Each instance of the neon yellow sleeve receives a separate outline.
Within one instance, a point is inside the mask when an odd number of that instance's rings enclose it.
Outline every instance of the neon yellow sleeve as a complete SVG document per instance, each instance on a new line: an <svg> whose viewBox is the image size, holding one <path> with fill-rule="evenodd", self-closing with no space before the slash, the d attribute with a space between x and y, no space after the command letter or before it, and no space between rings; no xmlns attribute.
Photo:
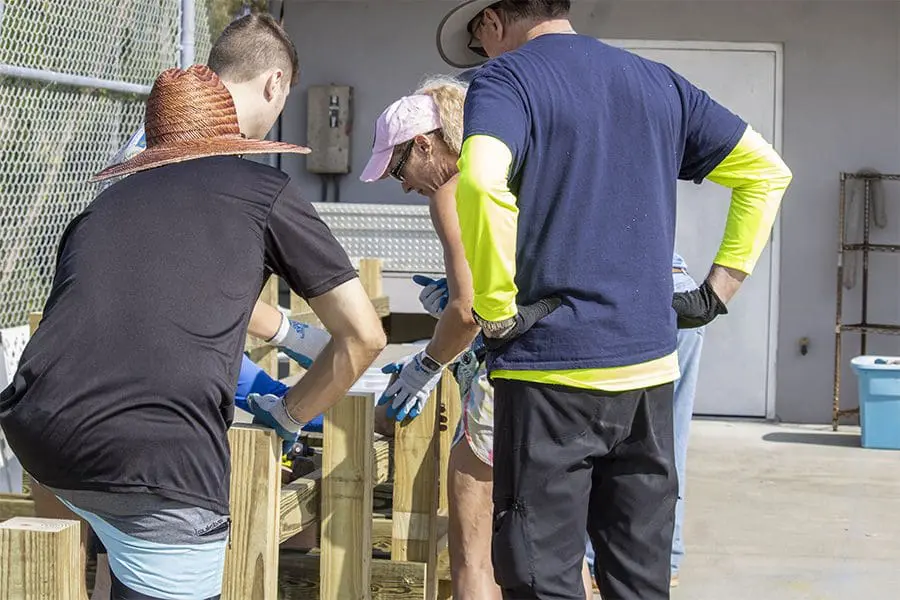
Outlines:
<svg viewBox="0 0 900 600"><path fill-rule="evenodd" d="M515 316L517 289L515 282L516 266L517 200L508 187L508 176L512 162L512 154L505 144L496 138L485 135L475 135L465 139L458 164L460 170L456 194L457 210L466 258L472 272L474 293L473 308L482 319L489 321L501 321Z"/></svg>
<svg viewBox="0 0 900 600"><path fill-rule="evenodd" d="M740 141L728 156L707 176L709 180L733 190L723 238L714 263L731 268L750 274L754 267L768 240L784 193L792 179L792 173L771 145L758 133L748 126Z"/></svg>

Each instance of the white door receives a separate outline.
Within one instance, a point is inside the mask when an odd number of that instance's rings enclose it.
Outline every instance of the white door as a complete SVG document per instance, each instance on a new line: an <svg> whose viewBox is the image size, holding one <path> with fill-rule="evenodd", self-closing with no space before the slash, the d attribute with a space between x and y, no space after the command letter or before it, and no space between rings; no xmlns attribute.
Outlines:
<svg viewBox="0 0 900 600"><path fill-rule="evenodd" d="M752 417L774 416L774 366L777 317L777 249L770 240L754 271L729 305L729 314L719 318L706 329L694 414ZM780 144L780 47L769 44L724 44L673 42L618 41L608 42L669 66L746 120L752 127L778 148ZM729 205L730 191L707 180L700 185L679 181L676 249L687 261L690 273L699 283L705 276L718 249Z"/></svg>

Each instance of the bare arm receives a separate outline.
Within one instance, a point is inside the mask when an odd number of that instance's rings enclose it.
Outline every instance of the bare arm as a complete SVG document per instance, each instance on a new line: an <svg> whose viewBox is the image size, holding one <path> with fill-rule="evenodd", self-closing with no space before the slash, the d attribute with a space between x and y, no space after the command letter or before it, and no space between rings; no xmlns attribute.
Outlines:
<svg viewBox="0 0 900 600"><path fill-rule="evenodd" d="M276 308L257 299L249 323L248 332L250 335L266 341L274 337L278 331L282 318L281 312Z"/></svg>
<svg viewBox="0 0 900 600"><path fill-rule="evenodd" d="M321 295L309 300L310 306L333 337L312 364L307 373L285 396L285 405L290 415L299 421L306 422L325 412L345 395L348 390L372 364L386 344L386 339L381 322L359 279L354 278Z"/></svg>
<svg viewBox="0 0 900 600"><path fill-rule="evenodd" d="M473 290L471 272L466 261L464 248L462 242L455 202L456 184L456 176L436 191L429 205L432 220L439 238L442 244L449 295L449 301L439 320L427 349L428 354L443 364L450 362L469 347L480 330L472 315Z"/></svg>

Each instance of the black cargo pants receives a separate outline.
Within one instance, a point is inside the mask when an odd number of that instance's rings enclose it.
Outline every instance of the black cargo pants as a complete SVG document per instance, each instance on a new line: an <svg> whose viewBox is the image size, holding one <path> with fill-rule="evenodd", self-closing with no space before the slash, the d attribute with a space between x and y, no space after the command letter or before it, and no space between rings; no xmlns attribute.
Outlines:
<svg viewBox="0 0 900 600"><path fill-rule="evenodd" d="M677 493L673 433L673 384L615 394L496 378L494 404L494 525L492 553L495 576L506 600L582 600L584 596L581 573L585 549L584 531L590 535L596 554L595 573L603 600L668 600L671 551Z"/></svg>

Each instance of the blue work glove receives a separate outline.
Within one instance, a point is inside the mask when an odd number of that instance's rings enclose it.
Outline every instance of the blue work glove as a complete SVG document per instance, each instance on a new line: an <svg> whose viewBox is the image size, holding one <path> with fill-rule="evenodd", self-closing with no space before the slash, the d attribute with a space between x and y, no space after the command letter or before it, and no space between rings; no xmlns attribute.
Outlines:
<svg viewBox="0 0 900 600"><path fill-rule="evenodd" d="M303 424L290 416L285 406L283 397L273 394L261 395L253 392L247 396L247 403L253 416L252 424L261 425L274 429L283 440L283 454L288 454L297 442Z"/></svg>
<svg viewBox="0 0 900 600"><path fill-rule="evenodd" d="M282 314L282 320L278 332L266 342L281 349L290 358L307 370L315 359L329 342L331 337L327 331L307 324L291 320L286 315Z"/></svg>
<svg viewBox="0 0 900 600"><path fill-rule="evenodd" d="M435 318L439 318L446 307L449 299L449 293L446 277L434 280L424 275L417 274L413 276L413 281L417 284L423 286L423 290L420 292L419 299L422 305L429 314Z"/></svg>
<svg viewBox="0 0 900 600"><path fill-rule="evenodd" d="M407 357L397 362L389 364L382 368L382 373L389 374L396 374L397 378L388 387L378 401L378 405L390 404L387 410L387 416L399 422L408 417L413 419L421 413L428 398L440 379L443 367L423 351Z"/></svg>

